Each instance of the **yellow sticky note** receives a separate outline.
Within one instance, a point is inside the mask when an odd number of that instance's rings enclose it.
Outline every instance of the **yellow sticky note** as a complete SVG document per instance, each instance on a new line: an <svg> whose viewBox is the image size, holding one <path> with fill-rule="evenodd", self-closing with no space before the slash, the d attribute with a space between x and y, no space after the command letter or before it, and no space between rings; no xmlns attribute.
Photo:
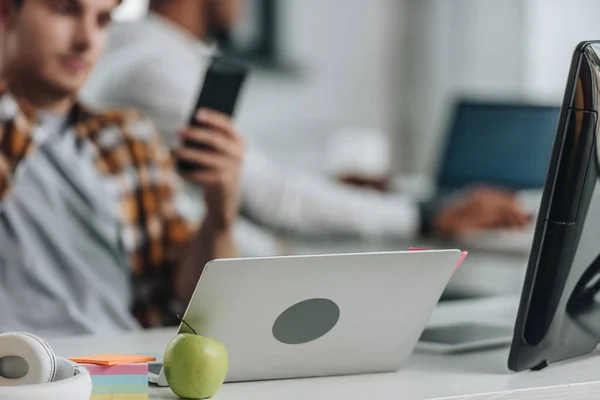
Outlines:
<svg viewBox="0 0 600 400"><path fill-rule="evenodd" d="M118 365L123 364L142 363L155 361L157 359L155 357L143 356L139 355L123 354L101 354L97 355L94 355L82 357L78 357L68 358L72 361L78 363L90 364L105 365Z"/></svg>
<svg viewBox="0 0 600 400"><path fill-rule="evenodd" d="M148 400L149 396L148 394L92 394L90 400Z"/></svg>

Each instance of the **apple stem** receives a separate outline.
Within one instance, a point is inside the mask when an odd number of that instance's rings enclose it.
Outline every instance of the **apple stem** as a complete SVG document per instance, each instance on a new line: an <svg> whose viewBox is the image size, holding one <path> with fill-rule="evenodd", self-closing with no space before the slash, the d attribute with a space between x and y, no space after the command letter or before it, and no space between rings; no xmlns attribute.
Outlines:
<svg viewBox="0 0 600 400"><path fill-rule="evenodd" d="M198 335L196 331L182 318L181 318L179 314L176 315L179 321L184 324L196 335Z"/></svg>

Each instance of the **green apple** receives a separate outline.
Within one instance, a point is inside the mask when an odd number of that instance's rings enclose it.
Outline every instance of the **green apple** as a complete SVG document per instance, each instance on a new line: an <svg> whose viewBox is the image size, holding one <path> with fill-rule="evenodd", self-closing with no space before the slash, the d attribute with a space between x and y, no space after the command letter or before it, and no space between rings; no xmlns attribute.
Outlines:
<svg viewBox="0 0 600 400"><path fill-rule="evenodd" d="M181 398L190 399L206 399L214 396L222 386L228 371L228 354L224 345L216 340L189 333L180 333L168 344L164 356L164 370L166 379L172 391Z"/></svg>

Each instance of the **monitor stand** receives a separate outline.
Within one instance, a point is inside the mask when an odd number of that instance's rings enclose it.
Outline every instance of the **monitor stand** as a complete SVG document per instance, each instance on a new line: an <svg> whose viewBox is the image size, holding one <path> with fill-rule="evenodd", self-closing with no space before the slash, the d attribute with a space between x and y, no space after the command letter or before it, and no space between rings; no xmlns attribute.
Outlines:
<svg viewBox="0 0 600 400"><path fill-rule="evenodd" d="M568 313L579 326L600 341L600 254L584 274L575 289L568 303L567 308ZM597 237L598 242L600 246L600 237Z"/></svg>
<svg viewBox="0 0 600 400"><path fill-rule="evenodd" d="M574 288L567 304L567 313L578 326L600 342L600 188L598 155L594 154L597 163L589 168L586 186L594 191L589 198L589 206L586 213L578 218L585 220L577 248L573 266L588 264ZM594 146L594 151L598 152L598 147Z"/></svg>

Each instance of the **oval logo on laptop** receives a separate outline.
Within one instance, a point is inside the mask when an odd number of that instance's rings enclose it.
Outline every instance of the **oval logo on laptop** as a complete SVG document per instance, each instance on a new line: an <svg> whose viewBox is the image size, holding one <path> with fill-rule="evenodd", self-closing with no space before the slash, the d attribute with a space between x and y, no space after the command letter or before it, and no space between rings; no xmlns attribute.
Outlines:
<svg viewBox="0 0 600 400"><path fill-rule="evenodd" d="M338 322L340 315L340 309L333 301L326 299L309 299L291 306L279 315L274 324L272 330L273 336L279 341L286 344L304 344L315 340L327 334Z"/></svg>

